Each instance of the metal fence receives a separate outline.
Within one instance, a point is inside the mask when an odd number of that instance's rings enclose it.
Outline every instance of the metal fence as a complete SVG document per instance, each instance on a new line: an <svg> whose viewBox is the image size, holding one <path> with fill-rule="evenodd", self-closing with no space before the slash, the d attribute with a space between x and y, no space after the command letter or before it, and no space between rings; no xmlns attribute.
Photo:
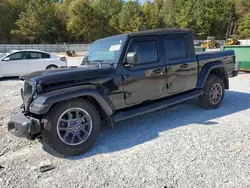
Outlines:
<svg viewBox="0 0 250 188"><path fill-rule="evenodd" d="M54 52L52 53L61 52L65 52L68 50L73 50L76 52L80 52L85 51L89 48L90 44L68 44L65 43L61 44L0 44L0 53L5 53L11 50L29 49L40 50L48 52Z"/></svg>
<svg viewBox="0 0 250 188"><path fill-rule="evenodd" d="M5 53L11 50L28 49L40 50L48 52L56 53L57 52L65 52L68 50L73 50L76 52L80 52L87 51L90 45L91 44L76 44L58 43L56 44L0 44L0 53ZM250 40L240 40L241 44L244 45L250 45ZM196 43L205 41L203 40L195 40L194 42ZM223 40L219 40L219 42L222 46L224 42Z"/></svg>

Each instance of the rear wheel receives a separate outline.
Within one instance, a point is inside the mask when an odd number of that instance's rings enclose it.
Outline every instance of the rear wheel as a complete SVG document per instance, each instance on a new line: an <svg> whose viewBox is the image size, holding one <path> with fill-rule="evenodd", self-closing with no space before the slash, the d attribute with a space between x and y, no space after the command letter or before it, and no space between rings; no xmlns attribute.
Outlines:
<svg viewBox="0 0 250 188"><path fill-rule="evenodd" d="M214 109L219 108L222 102L223 102L225 91L225 85L222 79L219 77L215 75L210 75L209 78L208 78L204 88L204 94L200 96L199 100L200 102L200 106L206 109Z"/></svg>
<svg viewBox="0 0 250 188"><path fill-rule="evenodd" d="M58 104L45 116L43 122L44 124L42 132L42 136L44 143L48 145L52 149L61 154L65 156L76 156L81 154L85 152L91 148L97 140L100 129L100 119L99 114L95 107L92 104L85 100L77 99Z"/></svg>

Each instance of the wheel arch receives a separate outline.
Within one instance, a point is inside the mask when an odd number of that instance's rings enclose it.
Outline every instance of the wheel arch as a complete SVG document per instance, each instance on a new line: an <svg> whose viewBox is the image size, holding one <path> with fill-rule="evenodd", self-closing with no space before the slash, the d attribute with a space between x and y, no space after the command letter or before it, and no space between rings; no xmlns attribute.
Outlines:
<svg viewBox="0 0 250 188"><path fill-rule="evenodd" d="M202 69L199 75L197 86L198 89L200 89L204 88L204 86L209 76L209 75L214 74L219 77L223 80L225 85L225 89L229 89L229 81L227 73L226 68L223 62L219 61L215 61L217 62L212 62L205 65Z"/></svg>
<svg viewBox="0 0 250 188"><path fill-rule="evenodd" d="M79 98L84 99L90 102L98 108L96 109L102 110L106 115L110 116L114 113L114 109L115 110L113 105L106 95L100 92L95 86L89 85L85 85L83 86L79 86L63 89L58 90L50 92L40 95L31 103L29 111L34 114L38 115L42 115L48 113L50 109L54 107L57 104L66 101Z"/></svg>
<svg viewBox="0 0 250 188"><path fill-rule="evenodd" d="M46 69L50 69L48 68L53 67L60 68L58 66L54 64L51 64L47 66Z"/></svg>

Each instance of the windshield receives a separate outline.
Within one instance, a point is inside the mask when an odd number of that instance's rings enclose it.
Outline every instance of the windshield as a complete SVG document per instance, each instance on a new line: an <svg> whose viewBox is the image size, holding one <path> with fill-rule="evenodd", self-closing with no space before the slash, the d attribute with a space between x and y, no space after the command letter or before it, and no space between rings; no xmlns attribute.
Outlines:
<svg viewBox="0 0 250 188"><path fill-rule="evenodd" d="M92 44L87 52L85 57L83 60L82 65L87 65L90 63L95 63L113 64L117 64L123 48L125 43L127 39L127 35L120 35L116 36L103 39L97 41Z"/></svg>
<svg viewBox="0 0 250 188"><path fill-rule="evenodd" d="M0 54L0 58L2 58L7 55L9 54L5 53L2 53L4 54Z"/></svg>

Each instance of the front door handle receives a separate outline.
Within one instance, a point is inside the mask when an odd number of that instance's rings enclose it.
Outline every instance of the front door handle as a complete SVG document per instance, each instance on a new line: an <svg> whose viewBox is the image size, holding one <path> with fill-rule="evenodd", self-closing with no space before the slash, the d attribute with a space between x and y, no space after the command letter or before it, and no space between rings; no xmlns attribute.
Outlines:
<svg viewBox="0 0 250 188"><path fill-rule="evenodd" d="M189 64L184 64L179 67L183 68L188 68L189 66Z"/></svg>

